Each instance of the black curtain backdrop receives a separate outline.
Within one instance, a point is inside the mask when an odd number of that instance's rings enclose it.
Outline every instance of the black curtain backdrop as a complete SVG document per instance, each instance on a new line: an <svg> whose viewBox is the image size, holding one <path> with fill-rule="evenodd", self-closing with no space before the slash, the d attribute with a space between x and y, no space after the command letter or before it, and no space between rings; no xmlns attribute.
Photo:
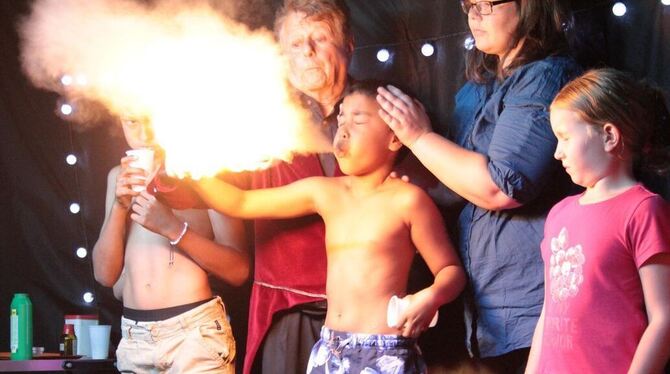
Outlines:
<svg viewBox="0 0 670 374"><path fill-rule="evenodd" d="M79 132L56 114L58 95L36 89L20 70L17 21L29 12L30 1L6 0L0 2L0 253L0 351L9 351L9 303L14 292L28 292L32 300L34 312L34 346L44 346L47 352L57 351L64 315L98 313L101 323L113 324L113 342L119 341L118 329L121 304L111 296L111 290L102 287L93 280L90 251L97 238L104 214L105 181L108 170L117 163L127 147L112 119L102 120L100 125ZM468 37L466 18L455 0L349 0L356 45L350 72L354 78L375 78L393 82L417 97L426 105L438 132L448 135L450 114L455 94L464 81L463 72L464 41ZM628 12L624 17L613 17L611 10L613 1L573 1L575 24L569 31L572 36L575 56L586 66L613 66L654 82L666 90L670 90L670 7L662 5L660 0L627 0ZM460 306L457 302L442 309L439 326L429 331L419 340L429 363L446 371L467 368ZM215 288L224 298L229 309L241 359L244 352L249 285L233 288L216 283ZM261 11L239 12L236 17L254 27L270 26L279 0L253 0ZM415 289L428 280L424 266L417 260L410 287ZM434 56L426 57L419 52L423 42L431 42L435 48ZM389 49L391 58L385 63L377 61L376 54L380 48ZM75 153L79 159L75 166L66 165L65 158L68 153ZM74 255L78 247L88 248L90 254L83 259ZM78 214L69 213L69 204L77 201L82 207ZM96 301L89 304L81 296L86 292L93 292ZM444 212L450 218L455 212Z"/></svg>

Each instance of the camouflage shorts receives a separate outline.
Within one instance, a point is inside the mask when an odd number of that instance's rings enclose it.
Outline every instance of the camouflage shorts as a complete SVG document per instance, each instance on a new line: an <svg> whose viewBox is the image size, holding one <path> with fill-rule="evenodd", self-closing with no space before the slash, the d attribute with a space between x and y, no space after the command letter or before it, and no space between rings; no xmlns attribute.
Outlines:
<svg viewBox="0 0 670 374"><path fill-rule="evenodd" d="M415 340L396 335L379 335L339 332L323 327L321 331L321 338L312 349L307 370L308 374L328 373L383 374L399 374L403 373L420 374L426 373L426 366Z"/></svg>

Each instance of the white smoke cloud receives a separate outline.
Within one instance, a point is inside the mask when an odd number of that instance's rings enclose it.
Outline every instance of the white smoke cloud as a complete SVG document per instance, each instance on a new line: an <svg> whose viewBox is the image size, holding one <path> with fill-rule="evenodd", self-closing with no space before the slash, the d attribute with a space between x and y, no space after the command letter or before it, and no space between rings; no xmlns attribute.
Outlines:
<svg viewBox="0 0 670 374"><path fill-rule="evenodd" d="M22 49L22 67L35 85L61 94L76 103L80 99L100 102L112 113L119 116L141 116L151 118L159 144L166 149L168 162L178 174L212 174L222 169L254 169L264 160L279 159L289 160L294 152L324 151L329 149L328 141L307 125L307 114L296 105L287 88L285 63L271 33L266 30L252 30L231 20L209 5L208 1L163 1L147 4L126 0L36 0L30 15L21 25ZM62 79L65 75L72 81L64 85Z"/></svg>

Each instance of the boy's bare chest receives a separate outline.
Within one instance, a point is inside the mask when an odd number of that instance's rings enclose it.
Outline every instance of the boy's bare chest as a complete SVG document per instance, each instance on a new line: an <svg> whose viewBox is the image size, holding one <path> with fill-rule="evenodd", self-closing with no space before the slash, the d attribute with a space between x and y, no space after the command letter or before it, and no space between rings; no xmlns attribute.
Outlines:
<svg viewBox="0 0 670 374"><path fill-rule="evenodd" d="M128 236L126 244L126 252L135 250L146 251L149 247L158 248L163 247L169 250L169 240L165 237L149 230L136 223L132 222L129 227ZM174 211L175 216L182 222L188 222L189 228L201 235L209 238L213 236L211 224L206 210L189 210L187 211Z"/></svg>
<svg viewBox="0 0 670 374"><path fill-rule="evenodd" d="M333 203L334 207L323 217L326 224L327 236L330 242L337 241L368 243L372 242L381 244L391 241L395 241L402 237L410 235L404 220L404 213L397 209L389 199L382 196L368 199L341 199Z"/></svg>

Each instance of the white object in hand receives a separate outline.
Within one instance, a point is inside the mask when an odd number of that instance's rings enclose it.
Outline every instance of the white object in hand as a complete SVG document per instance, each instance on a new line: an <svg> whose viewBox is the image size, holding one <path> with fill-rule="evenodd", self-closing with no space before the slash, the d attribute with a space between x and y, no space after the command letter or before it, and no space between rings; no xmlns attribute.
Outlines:
<svg viewBox="0 0 670 374"><path fill-rule="evenodd" d="M387 311L387 324L389 327L393 327L397 325L400 316L408 307L410 303L409 299L404 298L400 298L394 294L389 301ZM436 325L438 318L438 311L436 311L428 327L433 327Z"/></svg>
<svg viewBox="0 0 670 374"><path fill-rule="evenodd" d="M138 149L134 149L126 151L126 156L134 156L135 160L131 161L129 164L130 167L137 168L145 170L147 174L152 173L154 166L154 150L147 148L142 148ZM132 187L133 191L140 192L146 189L146 185L133 185Z"/></svg>

